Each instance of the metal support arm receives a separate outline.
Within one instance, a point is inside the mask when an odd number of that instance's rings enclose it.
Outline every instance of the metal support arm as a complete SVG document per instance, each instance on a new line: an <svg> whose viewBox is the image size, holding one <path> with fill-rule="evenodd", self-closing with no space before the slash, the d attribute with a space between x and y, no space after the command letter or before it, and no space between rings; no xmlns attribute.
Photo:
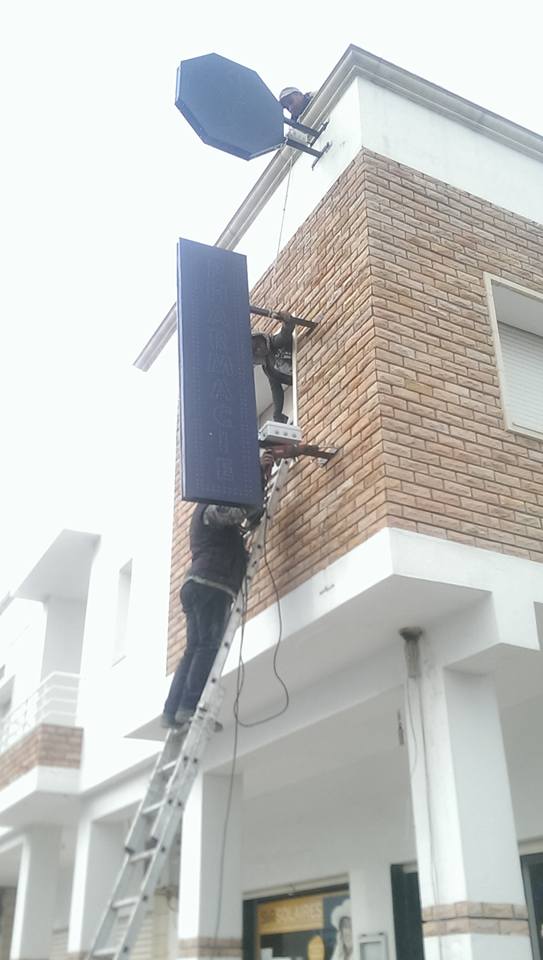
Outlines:
<svg viewBox="0 0 543 960"><path fill-rule="evenodd" d="M252 314L272 319L283 321L292 321L297 325L303 326L309 329L314 329L317 325L316 321L308 320L304 318L297 317L285 311L272 310L267 308L260 307L250 304L250 311Z"/></svg>
<svg viewBox="0 0 543 960"><path fill-rule="evenodd" d="M287 136L285 140L286 145L294 148L320 159L324 152L325 151L317 150L295 139L291 139Z"/></svg>

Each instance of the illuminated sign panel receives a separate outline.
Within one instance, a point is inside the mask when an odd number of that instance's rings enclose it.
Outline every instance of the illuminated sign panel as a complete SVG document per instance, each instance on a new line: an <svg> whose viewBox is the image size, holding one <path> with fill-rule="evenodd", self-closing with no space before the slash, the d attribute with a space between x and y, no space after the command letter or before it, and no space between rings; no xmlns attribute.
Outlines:
<svg viewBox="0 0 543 960"><path fill-rule="evenodd" d="M176 93L176 106L205 143L246 160L256 157L280 147L284 141L284 122L282 106L255 71L219 55L213 53L183 61L178 69Z"/></svg>
<svg viewBox="0 0 543 960"><path fill-rule="evenodd" d="M186 500L234 505L261 506L263 497L259 461L258 434L252 356L246 258L239 254L180 238L178 245L178 324L179 342L182 497Z"/></svg>

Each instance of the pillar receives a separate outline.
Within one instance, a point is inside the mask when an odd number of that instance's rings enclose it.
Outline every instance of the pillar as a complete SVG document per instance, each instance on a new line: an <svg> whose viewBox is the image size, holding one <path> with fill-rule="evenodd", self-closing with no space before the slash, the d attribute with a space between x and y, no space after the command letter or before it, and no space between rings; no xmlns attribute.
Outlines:
<svg viewBox="0 0 543 960"><path fill-rule="evenodd" d="M53 825L41 825L28 828L22 848L17 888L11 947L11 960L44 960L48 957L52 938L59 866L61 835L61 828Z"/></svg>
<svg viewBox="0 0 543 960"><path fill-rule="evenodd" d="M89 820L85 820L80 823L77 839L69 928L68 947L68 960L85 960L91 947L103 912L112 893L115 881L123 859L124 853L125 826L118 823L105 823Z"/></svg>
<svg viewBox="0 0 543 960"><path fill-rule="evenodd" d="M183 819L181 854L178 941L178 958L193 960L197 958L240 958L242 949L241 829L242 784L240 776L231 781L230 777L205 774L199 777L193 786Z"/></svg>
<svg viewBox="0 0 543 960"><path fill-rule="evenodd" d="M426 960L532 960L527 915L507 768L496 695L492 677L470 674L441 666L430 636L407 640L406 712L413 802Z"/></svg>
<svg viewBox="0 0 543 960"><path fill-rule="evenodd" d="M361 935L384 933L387 939L388 956L391 960L395 957L394 936L394 923L392 901L390 864L387 859L372 849L364 850L364 861L362 865L352 868L349 873L349 885L352 911L353 953L354 960L358 960L357 944ZM377 957L377 947L375 951Z"/></svg>

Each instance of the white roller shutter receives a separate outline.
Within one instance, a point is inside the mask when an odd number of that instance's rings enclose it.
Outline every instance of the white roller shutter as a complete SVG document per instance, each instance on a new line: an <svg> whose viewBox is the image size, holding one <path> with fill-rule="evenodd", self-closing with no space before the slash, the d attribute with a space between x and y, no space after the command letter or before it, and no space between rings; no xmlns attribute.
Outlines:
<svg viewBox="0 0 543 960"><path fill-rule="evenodd" d="M503 323L498 323L507 394L506 400L508 416L513 426L536 431L543 432L543 337L511 325Z"/></svg>

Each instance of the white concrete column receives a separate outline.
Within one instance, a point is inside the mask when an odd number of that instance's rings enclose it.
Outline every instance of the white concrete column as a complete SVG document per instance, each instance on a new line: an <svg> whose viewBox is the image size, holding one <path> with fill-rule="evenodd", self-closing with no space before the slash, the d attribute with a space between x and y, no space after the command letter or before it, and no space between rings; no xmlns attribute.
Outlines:
<svg viewBox="0 0 543 960"><path fill-rule="evenodd" d="M388 960L395 960L394 927L390 866L389 862L374 851L364 851L364 864L351 869L349 873L349 884L351 901L353 944L353 960L358 960L359 953L357 947L360 936L381 933L386 933L388 952Z"/></svg>
<svg viewBox="0 0 543 960"><path fill-rule="evenodd" d="M230 777L205 774L199 777L193 786L183 819L181 850L178 957L187 960L212 956L216 958L240 958L242 948L241 830L242 781L236 776L232 784Z"/></svg>
<svg viewBox="0 0 543 960"><path fill-rule="evenodd" d="M532 960L526 908L507 769L496 695L491 677L464 673L440 666L431 638L423 636L407 661L406 706L410 764L426 960Z"/></svg>
<svg viewBox="0 0 543 960"><path fill-rule="evenodd" d="M27 832L22 848L17 889L11 948L10 960L46 960L49 956L49 950L52 936L59 867L61 836L61 828L53 825L41 826L32 826Z"/></svg>
<svg viewBox="0 0 543 960"><path fill-rule="evenodd" d="M115 880L121 865L124 854L124 841L126 834L126 825L117 823L103 823L90 820L83 820L78 830L69 925L68 952L70 960L85 960L94 938L101 917L107 903L111 896Z"/></svg>

